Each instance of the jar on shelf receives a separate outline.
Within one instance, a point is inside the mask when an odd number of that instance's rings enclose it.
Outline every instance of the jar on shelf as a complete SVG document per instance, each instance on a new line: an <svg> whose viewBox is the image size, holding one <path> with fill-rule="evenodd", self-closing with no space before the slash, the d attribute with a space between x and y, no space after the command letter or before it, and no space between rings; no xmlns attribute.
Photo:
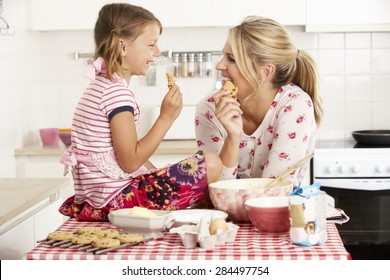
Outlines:
<svg viewBox="0 0 390 280"><path fill-rule="evenodd" d="M180 66L181 72L180 70L181 77L185 77L184 78L188 76L188 54L186 53L182 53L181 56Z"/></svg>
<svg viewBox="0 0 390 280"><path fill-rule="evenodd" d="M188 77L195 77L195 54L193 53L189 53L188 58Z"/></svg>
<svg viewBox="0 0 390 280"><path fill-rule="evenodd" d="M180 70L179 57L179 53L173 53L172 58L172 73L174 77L179 77L180 75Z"/></svg>
<svg viewBox="0 0 390 280"><path fill-rule="evenodd" d="M204 72L203 57L203 53L197 53L196 58L195 72L195 76L199 77L203 77L204 76Z"/></svg>
<svg viewBox="0 0 390 280"><path fill-rule="evenodd" d="M207 77L211 77L213 76L212 61L211 53L206 53L205 56L205 64L204 62L205 66L204 68L205 72L205 76Z"/></svg>

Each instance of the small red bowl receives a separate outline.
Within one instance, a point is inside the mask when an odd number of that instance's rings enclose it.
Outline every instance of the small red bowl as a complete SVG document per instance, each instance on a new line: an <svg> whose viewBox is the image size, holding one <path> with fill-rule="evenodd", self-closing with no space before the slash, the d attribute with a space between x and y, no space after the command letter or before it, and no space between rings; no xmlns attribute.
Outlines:
<svg viewBox="0 0 390 280"><path fill-rule="evenodd" d="M285 233L289 232L290 224L289 197L260 197L246 200L244 204L248 217L253 225L262 233L273 233L271 234Z"/></svg>

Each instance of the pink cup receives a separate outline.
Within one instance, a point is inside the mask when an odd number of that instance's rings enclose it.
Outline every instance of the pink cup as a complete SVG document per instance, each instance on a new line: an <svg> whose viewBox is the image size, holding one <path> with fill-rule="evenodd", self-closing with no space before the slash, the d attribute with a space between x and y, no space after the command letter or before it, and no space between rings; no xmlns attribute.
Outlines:
<svg viewBox="0 0 390 280"><path fill-rule="evenodd" d="M244 204L248 217L253 225L255 225L258 230L263 233L274 233L272 234L288 233L290 228L290 222L289 201L289 197L282 197L262 197L246 200Z"/></svg>
<svg viewBox="0 0 390 280"><path fill-rule="evenodd" d="M59 145L59 141L58 128L41 128L43 129L39 129L40 136L43 144L43 146L57 146Z"/></svg>

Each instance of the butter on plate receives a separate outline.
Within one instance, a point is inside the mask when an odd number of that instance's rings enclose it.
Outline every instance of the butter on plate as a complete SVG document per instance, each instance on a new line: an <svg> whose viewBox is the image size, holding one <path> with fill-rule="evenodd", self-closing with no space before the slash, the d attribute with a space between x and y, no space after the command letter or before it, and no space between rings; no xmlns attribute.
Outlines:
<svg viewBox="0 0 390 280"><path fill-rule="evenodd" d="M158 216L155 213L150 210L146 208L136 206L132 208L131 208L129 212L130 215L133 216L145 217L149 217Z"/></svg>

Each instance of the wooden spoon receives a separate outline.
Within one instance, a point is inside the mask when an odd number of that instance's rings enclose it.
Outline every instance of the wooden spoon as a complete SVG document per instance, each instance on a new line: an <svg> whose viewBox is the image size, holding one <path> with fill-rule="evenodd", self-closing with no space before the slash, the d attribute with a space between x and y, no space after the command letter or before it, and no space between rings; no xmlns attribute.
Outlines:
<svg viewBox="0 0 390 280"><path fill-rule="evenodd" d="M285 172L276 178L267 185L266 184L265 189L268 189L272 187L276 184L281 181L286 177L290 175L292 172L300 167L313 158L313 154L308 154L307 156L295 164L291 167Z"/></svg>

